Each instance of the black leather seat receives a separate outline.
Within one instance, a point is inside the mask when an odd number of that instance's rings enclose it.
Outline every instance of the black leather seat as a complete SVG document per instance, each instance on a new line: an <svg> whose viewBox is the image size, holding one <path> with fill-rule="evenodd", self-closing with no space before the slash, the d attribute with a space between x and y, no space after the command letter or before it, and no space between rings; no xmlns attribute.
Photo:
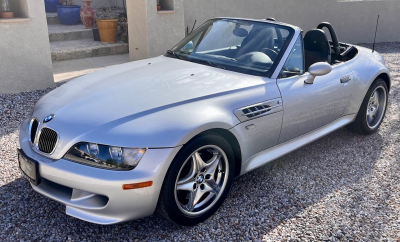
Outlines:
<svg viewBox="0 0 400 242"><path fill-rule="evenodd" d="M328 40L326 35L323 30L318 29L314 29L307 32L304 38L305 60L305 68L307 72L309 68L312 64L319 62L327 62L331 65L331 48Z"/></svg>

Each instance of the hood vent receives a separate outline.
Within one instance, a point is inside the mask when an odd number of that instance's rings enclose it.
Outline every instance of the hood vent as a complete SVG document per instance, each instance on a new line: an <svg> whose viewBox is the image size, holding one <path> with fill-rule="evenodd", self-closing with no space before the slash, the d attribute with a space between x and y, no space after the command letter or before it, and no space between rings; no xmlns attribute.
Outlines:
<svg viewBox="0 0 400 242"><path fill-rule="evenodd" d="M282 102L280 98L278 98L249 106L241 108L234 110L234 113L237 118L242 122L259 117L277 112L282 111Z"/></svg>

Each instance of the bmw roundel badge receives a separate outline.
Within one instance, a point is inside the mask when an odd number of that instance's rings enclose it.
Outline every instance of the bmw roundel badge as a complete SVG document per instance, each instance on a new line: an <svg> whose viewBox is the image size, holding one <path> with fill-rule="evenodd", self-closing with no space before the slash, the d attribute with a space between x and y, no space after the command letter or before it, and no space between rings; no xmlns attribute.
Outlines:
<svg viewBox="0 0 400 242"><path fill-rule="evenodd" d="M46 116L43 121L45 123L47 123L51 121L55 116L56 115L53 114Z"/></svg>

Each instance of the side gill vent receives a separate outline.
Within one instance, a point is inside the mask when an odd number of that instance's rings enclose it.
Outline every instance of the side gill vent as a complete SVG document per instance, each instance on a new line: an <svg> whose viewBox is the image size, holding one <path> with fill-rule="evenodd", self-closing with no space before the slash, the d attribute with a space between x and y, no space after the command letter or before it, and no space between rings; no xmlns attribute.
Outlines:
<svg viewBox="0 0 400 242"><path fill-rule="evenodd" d="M271 109L271 107L267 105L257 105L259 106L255 106L242 109L243 114L248 118L251 118L259 116L270 111Z"/></svg>
<svg viewBox="0 0 400 242"><path fill-rule="evenodd" d="M236 117L242 122L248 121L248 120L271 114L282 111L283 109L282 104L282 100L279 98L275 99L274 99L255 104L245 107L239 108L233 111Z"/></svg>

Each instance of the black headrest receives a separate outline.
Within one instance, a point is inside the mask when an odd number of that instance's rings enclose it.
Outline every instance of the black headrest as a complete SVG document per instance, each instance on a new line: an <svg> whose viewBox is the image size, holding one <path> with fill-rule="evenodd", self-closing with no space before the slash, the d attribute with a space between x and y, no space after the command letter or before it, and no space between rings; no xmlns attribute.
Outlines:
<svg viewBox="0 0 400 242"><path fill-rule="evenodd" d="M306 50L312 51L316 51L329 50L329 54L330 52L330 46L326 35L323 30L317 29L313 29L309 31L305 34L304 41L304 46Z"/></svg>

